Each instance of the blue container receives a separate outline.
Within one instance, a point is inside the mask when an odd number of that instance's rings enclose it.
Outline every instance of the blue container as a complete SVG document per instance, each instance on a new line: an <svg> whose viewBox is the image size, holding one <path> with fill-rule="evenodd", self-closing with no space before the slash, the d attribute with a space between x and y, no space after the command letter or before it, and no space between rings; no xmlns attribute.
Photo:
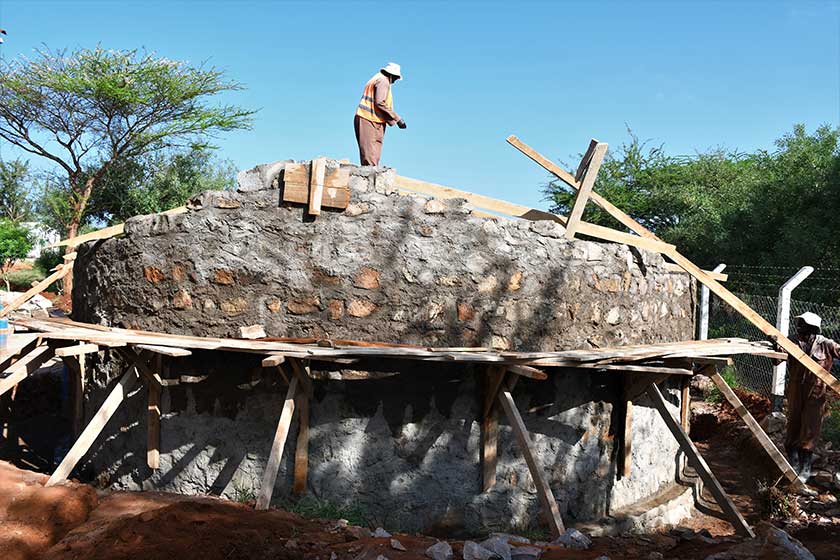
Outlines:
<svg viewBox="0 0 840 560"><path fill-rule="evenodd" d="M7 347L8 338L8 334L9 324L7 318L0 318L0 349ZM0 310L4 309L3 308L2 304L0 304Z"/></svg>

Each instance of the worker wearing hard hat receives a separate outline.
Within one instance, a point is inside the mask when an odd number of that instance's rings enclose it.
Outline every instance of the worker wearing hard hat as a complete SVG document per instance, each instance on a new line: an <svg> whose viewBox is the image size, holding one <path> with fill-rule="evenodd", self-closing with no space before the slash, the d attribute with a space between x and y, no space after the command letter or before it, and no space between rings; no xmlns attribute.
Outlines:
<svg viewBox="0 0 840 560"><path fill-rule="evenodd" d="M357 108L354 123L355 134L359 148L361 165L367 165L378 166L386 127L395 125L402 129L406 129L406 122L393 110L393 96L391 90L392 84L401 78L401 70L398 64L390 62L366 83L361 99Z"/></svg>
<svg viewBox="0 0 840 560"><path fill-rule="evenodd" d="M788 362L789 374L786 392L788 409L785 445L790 464L799 475L799 479L804 483L810 478L814 449L818 441L826 408L827 386L803 365L794 359ZM794 325L796 332L796 340L803 351L827 371L831 371L834 359L840 359L840 344L821 335L821 318L814 313L806 312L794 318Z"/></svg>

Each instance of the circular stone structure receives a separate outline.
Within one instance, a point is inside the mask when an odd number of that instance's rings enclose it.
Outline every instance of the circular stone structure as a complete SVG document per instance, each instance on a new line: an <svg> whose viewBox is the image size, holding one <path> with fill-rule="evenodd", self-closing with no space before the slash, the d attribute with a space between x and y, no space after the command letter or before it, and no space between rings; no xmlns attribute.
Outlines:
<svg viewBox="0 0 840 560"><path fill-rule="evenodd" d="M565 239L558 223L474 217L464 200L431 200L399 194L393 169L350 166L350 205L343 211L325 210L314 220L302 206L282 203L282 162L241 173L238 192L206 192L193 199L184 214L137 217L126 222L124 236L82 245L75 263L74 319L104 325L204 336L234 337L242 326L261 324L269 337L340 338L437 346L484 346L521 351L573 349L686 340L693 338L695 291L687 274L673 272L658 255L618 245ZM536 489L504 415L500 418L496 484L483 493L480 464L484 368L449 364L405 362L382 365L389 374L366 376L313 362L314 394L309 407L310 429L307 493L340 509L351 509L373 523L393 530L467 532L521 529L540 522ZM257 355L194 352L193 356L165 360L164 377L197 381L163 388L160 469L152 471L145 464L145 392L132 394L93 447L84 464L90 477L113 487L217 494L240 500L257 492L287 388L275 369L262 369ZM522 379L512 393L533 441L534 449L567 524L591 522L644 508L660 513L624 527L638 529L664 522L675 523L690 511L690 496L675 486L678 445L645 397L636 398L633 414L631 475L617 475L618 434L623 430L623 373L553 368L545 381ZM94 375L86 390L86 416L94 414L123 365L114 354L94 358ZM275 506L293 502L292 486L297 419L290 431L273 496ZM664 393L675 413L679 407L679 391L666 385Z"/></svg>

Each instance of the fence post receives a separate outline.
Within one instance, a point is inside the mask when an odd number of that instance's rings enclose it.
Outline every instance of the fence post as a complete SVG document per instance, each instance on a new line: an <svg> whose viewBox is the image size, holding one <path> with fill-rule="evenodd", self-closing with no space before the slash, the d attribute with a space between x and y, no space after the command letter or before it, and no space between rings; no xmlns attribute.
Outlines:
<svg viewBox="0 0 840 560"><path fill-rule="evenodd" d="M710 305L710 293L709 288L704 285L701 285L700 290L700 312L699 333L698 340L708 340L708 333ZM712 270L715 272L721 272L726 268L726 264L721 263Z"/></svg>
<svg viewBox="0 0 840 560"><path fill-rule="evenodd" d="M792 291L802 283L815 270L810 266L804 266L800 270L784 283L779 290L777 307L776 328L786 336L789 336L790 307L790 303ZM772 382L772 399L771 412L781 412L784 395L786 372L786 361L774 366Z"/></svg>

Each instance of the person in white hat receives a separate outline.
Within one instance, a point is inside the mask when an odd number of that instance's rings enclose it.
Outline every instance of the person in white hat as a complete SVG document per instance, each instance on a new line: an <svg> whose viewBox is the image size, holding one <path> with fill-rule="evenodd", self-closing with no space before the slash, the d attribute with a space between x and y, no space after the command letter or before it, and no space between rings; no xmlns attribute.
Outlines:
<svg viewBox="0 0 840 560"><path fill-rule="evenodd" d="M799 479L804 483L810 478L814 449L818 442L826 409L827 386L803 365L795 360L790 360L788 364L789 372L786 391L788 409L785 444L789 462L799 475ZM835 359L840 359L840 344L821 335L821 318L813 312L806 312L794 318L795 339L801 349L822 367L830 372Z"/></svg>
<svg viewBox="0 0 840 560"><path fill-rule="evenodd" d="M402 78L400 66L390 61L386 66L380 69L366 84L354 118L354 126L355 134L359 148L361 165L379 166L386 125L391 127L395 124L402 129L406 129L406 122L393 110L392 84Z"/></svg>

